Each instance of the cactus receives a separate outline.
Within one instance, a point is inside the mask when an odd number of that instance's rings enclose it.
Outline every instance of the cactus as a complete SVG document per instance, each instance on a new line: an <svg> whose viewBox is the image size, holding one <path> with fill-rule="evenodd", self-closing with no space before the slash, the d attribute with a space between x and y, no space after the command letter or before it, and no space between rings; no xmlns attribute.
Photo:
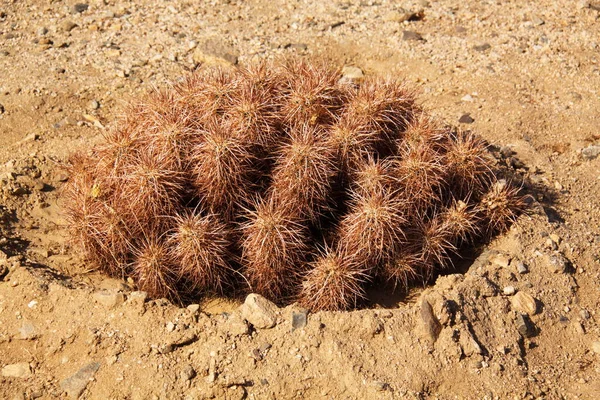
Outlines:
<svg viewBox="0 0 600 400"><path fill-rule="evenodd" d="M291 59L281 62L257 62L234 70L210 69L197 71L169 89L153 92L127 110L125 117L88 155L73 155L70 165L70 179L62 192L73 243L105 274L133 277L139 288L152 296L179 299L208 293L229 294L252 290L280 303L296 301L313 310L353 309L367 301L368 286L388 282L401 290L450 266L465 248L507 229L527 206L521 189L502 178L486 143L475 135L442 126L417 104L414 93L404 83L389 79L369 78L357 85L341 81L339 70L324 62Z"/></svg>

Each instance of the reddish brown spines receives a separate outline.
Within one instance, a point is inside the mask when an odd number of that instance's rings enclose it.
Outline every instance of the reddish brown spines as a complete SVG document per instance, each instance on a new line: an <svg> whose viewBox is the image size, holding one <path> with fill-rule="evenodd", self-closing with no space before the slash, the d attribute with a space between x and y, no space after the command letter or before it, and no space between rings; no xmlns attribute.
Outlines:
<svg viewBox="0 0 600 400"><path fill-rule="evenodd" d="M288 125L303 123L314 125L331 123L341 105L345 91L337 83L340 77L339 70L335 69L324 63L311 63L294 60L287 63L283 68L282 74L284 81L283 90L280 100L282 121Z"/></svg>
<svg viewBox="0 0 600 400"><path fill-rule="evenodd" d="M486 145L481 138L469 132L457 132L451 136L452 140L447 141L445 157L445 161L448 166L447 170L449 183L456 194L465 195L469 196L473 194L479 195L487 189L494 178L492 170L493 161Z"/></svg>
<svg viewBox="0 0 600 400"><path fill-rule="evenodd" d="M369 279L369 275L366 269L353 261L353 257L348 257L341 252L326 248L310 266L308 272L304 278L299 296L300 302L303 306L315 311L326 310L324 311L346 310L354 308L362 301L366 299L365 290L365 285Z"/></svg>
<svg viewBox="0 0 600 400"><path fill-rule="evenodd" d="M232 234L229 228L214 215L210 214L203 216L198 212L189 211L175 216L172 223L174 227L168 236L166 241L171 257L176 265L177 275L187 281L194 290L204 292L223 293L229 286L232 279L233 270L230 264L234 257L231 251L232 241Z"/></svg>
<svg viewBox="0 0 600 400"><path fill-rule="evenodd" d="M176 85L173 90L157 91L130 109L120 125L88 157L74 164L70 181L65 187L67 215L74 239L94 264L114 275L131 275L154 296L175 296L182 291L227 293L245 280L252 289L280 302L298 295L312 309L352 309L364 297L365 283L386 281L402 287L419 278L426 280L437 270L450 265L462 247L506 229L525 207L525 199L513 185L497 181L486 144L474 135L444 128L415 105L413 93L396 81L369 78L357 86L338 82L339 72L329 66L294 60L278 67L266 62L228 70L201 70ZM317 256L316 244L325 242L327 249ZM203 210L195 214L182 210Z"/></svg>
<svg viewBox="0 0 600 400"><path fill-rule="evenodd" d="M340 249L353 262L368 271L374 271L380 263L386 260L395 253L398 246L405 238L402 226L407 221L403 211L405 207L404 203L391 193L377 192L369 194L354 193L349 209L349 213L342 219L338 228L338 241Z"/></svg>
<svg viewBox="0 0 600 400"><path fill-rule="evenodd" d="M157 298L167 298L176 295L176 286L177 280L176 267L167 247L160 239L154 238L149 238L143 240L135 251L135 258L132 266L134 278L139 289L147 292L150 297Z"/></svg>
<svg viewBox="0 0 600 400"><path fill-rule="evenodd" d="M297 127L292 128L288 134L288 142L280 147L272 174L271 194L278 203L278 207L283 207L289 210L290 214L300 219L306 219L317 222L326 209L331 193L332 180L337 171L333 152L324 139L324 132L307 124L303 124Z"/></svg>
<svg viewBox="0 0 600 400"><path fill-rule="evenodd" d="M256 205L255 210L249 213L248 220L243 226L242 261L245 266L244 273L252 290L276 300L291 294L293 284L299 277L300 272L299 267L304 261L308 247L309 238L307 229L295 215L291 214L287 208L278 206L277 202L271 197L270 199Z"/></svg>
<svg viewBox="0 0 600 400"><path fill-rule="evenodd" d="M521 193L521 189L512 185L505 180L499 180L492 185L487 193L482 198L477 208L480 216L485 223L485 232L488 236L498 232L504 232L527 207L526 197Z"/></svg>
<svg viewBox="0 0 600 400"><path fill-rule="evenodd" d="M240 206L244 205L251 191L250 177L252 173L253 156L249 149L248 143L241 138L232 135L231 126L227 124L220 124L216 121L211 121L200 133L198 138L191 151L191 173L196 194L211 213L222 215L226 221L230 221Z"/></svg>

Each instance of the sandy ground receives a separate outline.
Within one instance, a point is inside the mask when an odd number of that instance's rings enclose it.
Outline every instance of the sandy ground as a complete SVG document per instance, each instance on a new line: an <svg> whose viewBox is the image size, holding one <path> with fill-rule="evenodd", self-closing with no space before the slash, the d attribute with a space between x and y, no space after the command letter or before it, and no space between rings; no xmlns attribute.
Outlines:
<svg viewBox="0 0 600 400"><path fill-rule="evenodd" d="M3 0L0 9L0 398L177 399L231 398L268 399L307 398L356 399L386 398L483 399L595 399L600 392L600 264L599 199L600 162L599 97L600 3L583 1L327 1L237 0L207 1L15 1ZM307 314L294 305L277 310L240 310L239 302L214 299L185 307L147 298L130 282L104 278L91 271L67 242L58 194L67 177L61 167L70 152L91 147L113 124L126 103L155 87L164 87L200 65L236 63L284 54L327 56L340 66L357 66L367 75L391 75L405 79L419 89L421 102L437 117L473 130L495 145L504 163L525 176L535 201L530 210L506 233L482 249L456 273L438 278L436 283L399 298L386 294L370 309L351 312ZM458 121L467 113L473 120L469 125Z"/></svg>

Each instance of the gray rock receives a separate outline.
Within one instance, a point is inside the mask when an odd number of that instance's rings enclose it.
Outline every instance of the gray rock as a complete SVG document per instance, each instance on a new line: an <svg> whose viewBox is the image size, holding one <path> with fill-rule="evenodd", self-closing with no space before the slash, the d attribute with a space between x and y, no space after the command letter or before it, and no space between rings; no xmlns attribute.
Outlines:
<svg viewBox="0 0 600 400"><path fill-rule="evenodd" d="M180 374L181 378L185 381L189 381L193 379L196 375L196 372L192 366L188 364L186 364L183 368Z"/></svg>
<svg viewBox="0 0 600 400"><path fill-rule="evenodd" d="M528 268L526 264L524 262L520 261L518 261L516 265L517 271L520 274L525 274L528 272Z"/></svg>
<svg viewBox="0 0 600 400"><path fill-rule="evenodd" d="M600 154L600 145L591 145L587 147L583 149L582 148L581 154L584 160L591 160L597 158Z"/></svg>
<svg viewBox="0 0 600 400"><path fill-rule="evenodd" d="M296 312L292 312L292 322L291 320L292 327L292 331L305 327L307 323L307 317L308 311L306 310L301 310L303 311Z"/></svg>
<svg viewBox="0 0 600 400"><path fill-rule="evenodd" d="M434 314L431 304L424 298L421 303L420 312L421 319L426 336L433 342L436 341L441 331L441 325Z"/></svg>
<svg viewBox="0 0 600 400"><path fill-rule="evenodd" d="M590 318L590 314L588 310L584 309L583 308L580 312L580 317L585 320L589 319Z"/></svg>
<svg viewBox="0 0 600 400"><path fill-rule="evenodd" d="M77 399L83 392L87 386L89 382L94 376L100 367L100 363L96 362L92 362L82 368L75 374L63 380L60 384L60 386L64 392L66 392L69 398L73 399Z"/></svg>
<svg viewBox="0 0 600 400"><path fill-rule="evenodd" d="M39 336L35 327L31 322L25 320L19 329L20 337L20 339L27 340L31 340L35 339Z"/></svg>
<svg viewBox="0 0 600 400"><path fill-rule="evenodd" d="M21 363L10 364L3 367L1 372L2 376L6 377L19 378L28 378L32 376L31 369L29 363L23 362L19 362Z"/></svg>
<svg viewBox="0 0 600 400"><path fill-rule="evenodd" d="M251 294L246 297L244 304L240 307L241 315L245 319L256 328L261 329L266 329L274 327L277 322L277 318L279 310L275 304L258 294Z"/></svg>
<svg viewBox="0 0 600 400"><path fill-rule="evenodd" d="M411 41L423 41L424 39L421 34L418 33L413 31L403 31L402 40Z"/></svg>
<svg viewBox="0 0 600 400"><path fill-rule="evenodd" d="M515 294L516 290L514 286L505 286L503 290L504 295L510 296Z"/></svg>
<svg viewBox="0 0 600 400"><path fill-rule="evenodd" d="M124 294L115 290L103 290L93 294L93 299L98 303L109 309L115 308L121 305L125 302L125 298Z"/></svg>
<svg viewBox="0 0 600 400"><path fill-rule="evenodd" d="M458 122L461 123L470 124L474 122L475 120L467 113L468 114L464 114L459 118Z"/></svg>
<svg viewBox="0 0 600 400"><path fill-rule="evenodd" d="M76 3L73 7L73 12L76 13L82 13L88 10L89 6L88 4L82 3Z"/></svg>
<svg viewBox="0 0 600 400"><path fill-rule="evenodd" d="M483 43L485 44L477 45L473 46L474 51L483 52L490 49L491 47L491 45L487 43Z"/></svg>
<svg viewBox="0 0 600 400"><path fill-rule="evenodd" d="M517 316L516 323L517 329L522 336L527 338L535 336L535 327L527 315L519 314Z"/></svg>
<svg viewBox="0 0 600 400"><path fill-rule="evenodd" d="M547 257L547 265L551 272L556 273L562 273L566 272L569 264L569 260L561 253L557 253Z"/></svg>

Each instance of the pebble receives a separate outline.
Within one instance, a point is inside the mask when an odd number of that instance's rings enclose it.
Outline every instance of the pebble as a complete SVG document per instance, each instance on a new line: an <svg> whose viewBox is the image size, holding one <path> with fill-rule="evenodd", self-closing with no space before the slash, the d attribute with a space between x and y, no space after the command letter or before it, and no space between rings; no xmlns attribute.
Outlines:
<svg viewBox="0 0 600 400"><path fill-rule="evenodd" d="M183 368L181 372L181 376L184 381L189 381L193 379L196 375L196 371L194 369L190 364L186 364Z"/></svg>
<svg viewBox="0 0 600 400"><path fill-rule="evenodd" d="M31 369L29 363L23 362L19 362L21 363L10 364L3 367L1 372L2 376L6 377L21 378L29 378L32 374Z"/></svg>
<svg viewBox="0 0 600 400"><path fill-rule="evenodd" d="M167 332L173 332L175 329L175 324L173 322L169 321L168 323L167 321L166 328Z"/></svg>
<svg viewBox="0 0 600 400"><path fill-rule="evenodd" d="M92 100L89 104L89 108L93 110L96 110L100 108L100 103L96 100Z"/></svg>
<svg viewBox="0 0 600 400"><path fill-rule="evenodd" d="M564 273L567 269L569 261L565 256L560 253L556 253L547 257L547 261L548 267L552 273Z"/></svg>
<svg viewBox="0 0 600 400"><path fill-rule="evenodd" d="M516 265L517 271L520 274L525 274L528 272L528 268L526 264L522 261L518 261Z"/></svg>
<svg viewBox="0 0 600 400"><path fill-rule="evenodd" d="M66 392L69 398L73 399L77 399L83 392L100 367L100 363L96 362L93 362L83 367L73 375L63 380L60 384L60 386L64 392Z"/></svg>
<svg viewBox="0 0 600 400"><path fill-rule="evenodd" d="M413 31L403 31L402 39L408 41L422 41L424 40L421 34L418 33Z"/></svg>
<svg viewBox="0 0 600 400"><path fill-rule="evenodd" d="M89 5L85 3L76 3L73 7L74 14L75 13L82 13L89 9Z"/></svg>
<svg viewBox="0 0 600 400"><path fill-rule="evenodd" d="M200 309L200 305L198 304L191 304L187 306L187 310L191 312L191 313L195 313L199 311Z"/></svg>
<svg viewBox="0 0 600 400"><path fill-rule="evenodd" d="M491 47L491 45L487 43L483 43L485 44L477 45L473 46L474 51L483 52L490 49Z"/></svg>
<svg viewBox="0 0 600 400"><path fill-rule="evenodd" d="M461 101L466 102L473 102L474 100L474 98L469 94L466 95L461 98Z"/></svg>
<svg viewBox="0 0 600 400"><path fill-rule="evenodd" d="M474 122L475 120L467 113L468 114L464 114L459 118L458 122L461 123L470 124Z"/></svg>
<svg viewBox="0 0 600 400"><path fill-rule="evenodd" d="M580 312L580 317L585 320L589 319L590 318L590 314L588 310L584 309L583 308Z"/></svg>
<svg viewBox="0 0 600 400"><path fill-rule="evenodd" d="M504 287L503 292L505 295L509 296L514 295L516 291L515 287L511 286L506 286L508 287Z"/></svg>
<svg viewBox="0 0 600 400"><path fill-rule="evenodd" d="M59 27L59 30L65 32L69 32L79 25L71 21L67 20L66 20L62 22Z"/></svg>
<svg viewBox="0 0 600 400"><path fill-rule="evenodd" d="M402 9L398 9L400 10L391 11L386 14L383 16L383 20L387 22L394 22L401 23L405 21L408 21L413 15L413 13L407 12Z"/></svg>
<svg viewBox="0 0 600 400"><path fill-rule="evenodd" d="M256 328L261 329L268 329L274 327L277 322L278 309L276 305L262 296L257 294L249 294L246 298L244 304L240 307L241 315L245 319Z"/></svg>
<svg viewBox="0 0 600 400"><path fill-rule="evenodd" d="M38 36L43 36L47 34L48 33L48 29L45 27L40 27L36 32Z"/></svg>
<svg viewBox="0 0 600 400"><path fill-rule="evenodd" d="M592 160L596 158L600 155L600 145L591 145L587 147L583 149L582 148L581 154L584 160Z"/></svg>
<svg viewBox="0 0 600 400"><path fill-rule="evenodd" d="M124 294L115 290L103 290L93 294L93 299L98 303L109 309L115 308L123 304L125 300Z"/></svg>
<svg viewBox="0 0 600 400"><path fill-rule="evenodd" d="M506 268L509 266L511 259L512 258L508 255L504 254L497 254L493 259L492 261L494 265L504 268Z"/></svg>
<svg viewBox="0 0 600 400"><path fill-rule="evenodd" d="M535 298L523 291L520 291L512 297L511 302L512 309L518 312L523 313L530 315L535 315L537 312L537 304Z"/></svg>
<svg viewBox="0 0 600 400"><path fill-rule="evenodd" d="M597 354L600 354L600 341L593 341L591 347L593 352Z"/></svg>
<svg viewBox="0 0 600 400"><path fill-rule="evenodd" d="M305 327L307 323L307 317L308 311L306 310L302 310L304 311L296 312L292 312L292 318L291 322L292 326L292 331Z"/></svg>
<svg viewBox="0 0 600 400"><path fill-rule="evenodd" d="M35 326L30 322L25 320L19 329L20 339L25 340L32 340L37 338L38 336L37 330Z"/></svg>
<svg viewBox="0 0 600 400"><path fill-rule="evenodd" d="M431 304L425 299L423 299L420 309L420 314L424 329L427 336L434 342L436 341L440 333L442 328L440 323L434 314Z"/></svg>
<svg viewBox="0 0 600 400"><path fill-rule="evenodd" d="M341 83L352 83L356 84L361 82L364 77L364 73L360 68L353 66L344 66L342 70L342 77L340 80Z"/></svg>
<svg viewBox="0 0 600 400"><path fill-rule="evenodd" d="M535 335L535 328L533 324L529 319L527 315L519 314L517 316L516 323L517 329L522 336L527 338L531 337Z"/></svg>

